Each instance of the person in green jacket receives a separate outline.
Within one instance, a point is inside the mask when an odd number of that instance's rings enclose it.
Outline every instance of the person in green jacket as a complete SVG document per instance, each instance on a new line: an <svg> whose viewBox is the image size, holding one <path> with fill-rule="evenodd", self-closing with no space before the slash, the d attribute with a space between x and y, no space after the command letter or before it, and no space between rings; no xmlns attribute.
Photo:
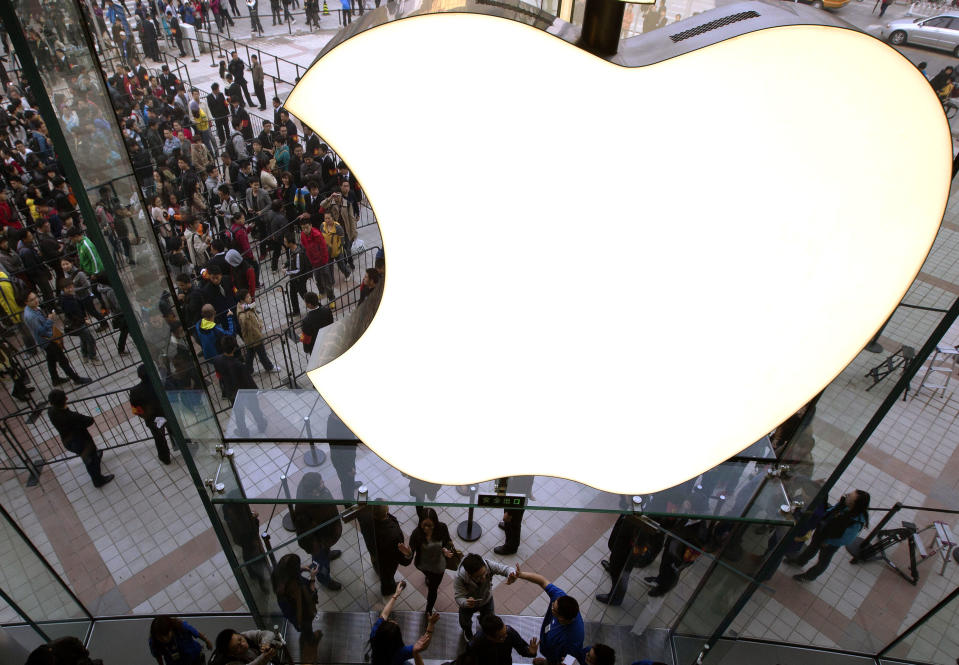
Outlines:
<svg viewBox="0 0 959 665"><path fill-rule="evenodd" d="M103 271L103 264L93 244L83 233L80 229L74 226L68 233L68 238L76 248L80 269L89 276L97 275Z"/></svg>

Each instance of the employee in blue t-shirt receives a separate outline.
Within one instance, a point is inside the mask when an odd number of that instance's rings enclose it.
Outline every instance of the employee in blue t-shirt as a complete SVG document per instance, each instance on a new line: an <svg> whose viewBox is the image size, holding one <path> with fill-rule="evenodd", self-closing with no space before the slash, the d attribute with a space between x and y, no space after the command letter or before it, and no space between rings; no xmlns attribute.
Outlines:
<svg viewBox="0 0 959 665"><path fill-rule="evenodd" d="M571 655L579 661L580 665L586 665L586 653L583 646L584 638L584 623L579 611L578 602L542 576L535 573L521 571L517 564L516 569L516 578L526 580L537 584L549 595L550 603L544 616L540 633L539 650L549 665L559 665L567 655Z"/></svg>
<svg viewBox="0 0 959 665"><path fill-rule="evenodd" d="M203 648L198 641L205 642L207 649L212 650L213 646L210 640L185 621L169 616L159 616L152 621L150 628L149 648L152 656L157 659L158 665L198 665L205 662L203 655Z"/></svg>

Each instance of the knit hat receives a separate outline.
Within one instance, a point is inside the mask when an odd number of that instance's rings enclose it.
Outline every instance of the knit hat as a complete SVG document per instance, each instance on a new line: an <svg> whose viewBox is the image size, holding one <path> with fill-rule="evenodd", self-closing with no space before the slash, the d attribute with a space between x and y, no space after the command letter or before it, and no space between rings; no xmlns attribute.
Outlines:
<svg viewBox="0 0 959 665"><path fill-rule="evenodd" d="M234 249L229 249L226 253L225 259L228 264L233 267L238 267L242 263L243 259L241 255L238 251Z"/></svg>

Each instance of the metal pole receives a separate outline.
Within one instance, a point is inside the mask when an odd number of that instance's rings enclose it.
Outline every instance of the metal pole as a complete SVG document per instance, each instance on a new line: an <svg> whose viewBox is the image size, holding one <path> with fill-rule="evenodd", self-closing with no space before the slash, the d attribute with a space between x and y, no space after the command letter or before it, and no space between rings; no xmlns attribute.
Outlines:
<svg viewBox="0 0 959 665"><path fill-rule="evenodd" d="M467 520L460 523L457 528L457 532L460 539L466 542L472 542L478 540L482 534L482 529L480 525L474 522L474 506L478 489L476 485L469 486L470 498L470 505Z"/></svg>
<svg viewBox="0 0 959 665"><path fill-rule="evenodd" d="M316 448L314 440L312 438L310 419L309 415L303 417L306 433L306 437L309 441L309 445L310 449L304 454L303 461L306 466L315 467L322 465L326 459L326 454Z"/></svg>
<svg viewBox="0 0 959 665"><path fill-rule="evenodd" d="M283 516L282 525L284 529L290 532L295 532L295 529L293 517L293 506L291 502L288 506L288 512ZM287 500L292 500L291 493L288 484L288 480L286 475L281 475L281 486Z"/></svg>

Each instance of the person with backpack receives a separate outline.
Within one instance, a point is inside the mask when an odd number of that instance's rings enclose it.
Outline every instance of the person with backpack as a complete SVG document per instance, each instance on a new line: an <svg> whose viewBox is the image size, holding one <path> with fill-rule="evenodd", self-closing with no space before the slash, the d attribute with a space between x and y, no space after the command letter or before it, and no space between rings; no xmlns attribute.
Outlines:
<svg viewBox="0 0 959 665"><path fill-rule="evenodd" d="M232 130L228 141L225 146L227 152L232 160L237 161L241 161L249 159L245 138L240 131L242 124L240 119L234 117L231 122Z"/></svg>
<svg viewBox="0 0 959 665"><path fill-rule="evenodd" d="M839 549L853 542L861 530L868 525L868 512L871 498L869 493L863 490L853 490L842 497L838 503L828 508L805 549L797 555L785 558L785 562L790 565L802 567L818 554L817 564L807 570L793 576L796 581L805 582L814 580L826 570L832 558Z"/></svg>
<svg viewBox="0 0 959 665"><path fill-rule="evenodd" d="M193 268L195 274L199 274L200 269L208 263L211 257L210 252L211 239L204 231L204 226L201 220L194 218L183 235L189 261Z"/></svg>
<svg viewBox="0 0 959 665"><path fill-rule="evenodd" d="M246 366L252 372L254 356L258 357L265 371L272 373L278 373L282 372L268 357L263 340L265 335L262 322L256 309L256 305L253 301L253 295L248 289L239 289L237 293L238 307L238 320L240 335L246 346Z"/></svg>
<svg viewBox="0 0 959 665"><path fill-rule="evenodd" d="M225 253L226 261L230 268L230 280L236 290L244 289L249 291L253 297L255 297L257 283L256 282L254 266L235 249L230 249ZM236 295L237 303L240 296Z"/></svg>

